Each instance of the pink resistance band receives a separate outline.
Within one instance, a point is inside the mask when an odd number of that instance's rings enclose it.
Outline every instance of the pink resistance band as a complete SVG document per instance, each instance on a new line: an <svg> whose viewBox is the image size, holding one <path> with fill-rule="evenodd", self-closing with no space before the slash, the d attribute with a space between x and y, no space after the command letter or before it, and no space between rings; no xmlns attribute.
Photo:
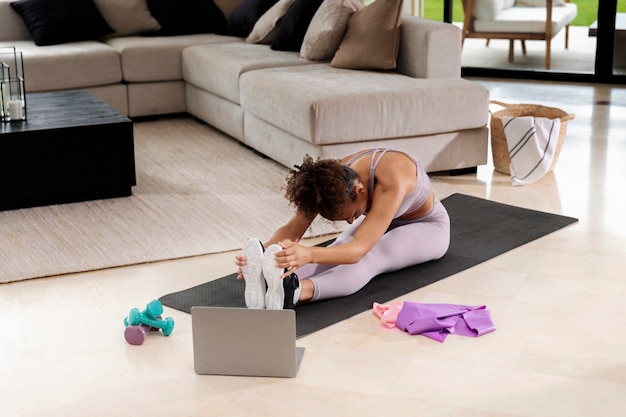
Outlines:
<svg viewBox="0 0 626 417"><path fill-rule="evenodd" d="M387 327L396 327L413 335L420 334L443 343L449 334L453 334L471 337L481 336L496 330L492 320L490 313L485 306L470 306L450 304L429 304L409 302L400 302L387 305L374 303L373 311Z"/></svg>

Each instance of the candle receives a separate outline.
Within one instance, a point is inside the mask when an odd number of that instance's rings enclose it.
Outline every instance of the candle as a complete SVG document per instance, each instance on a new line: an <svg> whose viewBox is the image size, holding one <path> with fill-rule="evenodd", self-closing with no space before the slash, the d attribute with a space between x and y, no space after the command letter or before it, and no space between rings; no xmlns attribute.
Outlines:
<svg viewBox="0 0 626 417"><path fill-rule="evenodd" d="M9 104L9 113L11 120L23 120L24 118L24 111L23 113L24 102L21 100L10 100L8 104Z"/></svg>
<svg viewBox="0 0 626 417"><path fill-rule="evenodd" d="M5 82L1 82L3 83L0 83L0 94L2 98L0 102L0 106L3 117L9 118L9 110L8 103L9 99L8 94L9 92L7 87L8 87Z"/></svg>

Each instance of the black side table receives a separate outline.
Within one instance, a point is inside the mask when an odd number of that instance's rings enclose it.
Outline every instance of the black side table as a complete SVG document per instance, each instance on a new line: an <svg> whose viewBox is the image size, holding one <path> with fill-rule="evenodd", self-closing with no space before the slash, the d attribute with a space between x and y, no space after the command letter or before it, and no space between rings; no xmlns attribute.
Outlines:
<svg viewBox="0 0 626 417"><path fill-rule="evenodd" d="M132 192L131 187L136 185L133 130L132 121L86 91L67 91L63 92L27 94L27 121L0 123L0 210L12 209L106 198L129 196Z"/></svg>

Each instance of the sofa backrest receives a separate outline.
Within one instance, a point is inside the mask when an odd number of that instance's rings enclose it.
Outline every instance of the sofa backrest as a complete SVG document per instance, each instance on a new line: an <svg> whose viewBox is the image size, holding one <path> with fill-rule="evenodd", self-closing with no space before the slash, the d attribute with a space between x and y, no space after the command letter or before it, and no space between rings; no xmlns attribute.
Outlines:
<svg viewBox="0 0 626 417"><path fill-rule="evenodd" d="M515 3L515 0L476 0L475 3L473 13L474 17L479 20L494 20L498 13L502 10L508 8L513 7Z"/></svg>
<svg viewBox="0 0 626 417"><path fill-rule="evenodd" d="M5 41L28 40L33 40L23 20L19 14L13 10L10 4L13 0L0 0L0 42L1 42L0 46L5 45ZM214 0L216 4L223 12L227 20L229 19L233 11L243 0Z"/></svg>
<svg viewBox="0 0 626 417"><path fill-rule="evenodd" d="M455 25L435 21L413 16L403 15L402 20L400 45L397 62L397 71L405 75L415 78L459 78L461 74L461 30Z"/></svg>
<svg viewBox="0 0 626 417"><path fill-rule="evenodd" d="M0 0L0 46L12 46L4 43L5 41L28 40L32 39L32 38L24 22L18 13L16 13L10 5L10 2L15 0Z"/></svg>
<svg viewBox="0 0 626 417"><path fill-rule="evenodd" d="M243 2L243 0L214 0L214 3L221 9L224 14L227 20L230 20L232 13L237 6Z"/></svg>

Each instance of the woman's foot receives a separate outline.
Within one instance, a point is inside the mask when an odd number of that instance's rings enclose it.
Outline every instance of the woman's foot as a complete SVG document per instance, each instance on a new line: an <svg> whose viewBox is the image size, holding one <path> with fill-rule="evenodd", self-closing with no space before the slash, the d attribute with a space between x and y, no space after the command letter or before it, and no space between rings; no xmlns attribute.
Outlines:
<svg viewBox="0 0 626 417"><path fill-rule="evenodd" d="M245 243L242 249L242 253L246 258L246 265L242 266L241 268L245 283L244 297L246 306L252 309L265 309L266 287L266 282L263 273L263 247L261 243L258 239L248 239Z"/></svg>
<svg viewBox="0 0 626 417"><path fill-rule="evenodd" d="M268 247L263 256L263 274L267 283L267 289L265 297L265 305L267 309L279 310L280 309L290 309L295 307L295 293L299 287L299 281L297 275L292 273L291 275L283 279L281 276L285 270L276 266L275 253L282 250L281 245L273 244Z"/></svg>

